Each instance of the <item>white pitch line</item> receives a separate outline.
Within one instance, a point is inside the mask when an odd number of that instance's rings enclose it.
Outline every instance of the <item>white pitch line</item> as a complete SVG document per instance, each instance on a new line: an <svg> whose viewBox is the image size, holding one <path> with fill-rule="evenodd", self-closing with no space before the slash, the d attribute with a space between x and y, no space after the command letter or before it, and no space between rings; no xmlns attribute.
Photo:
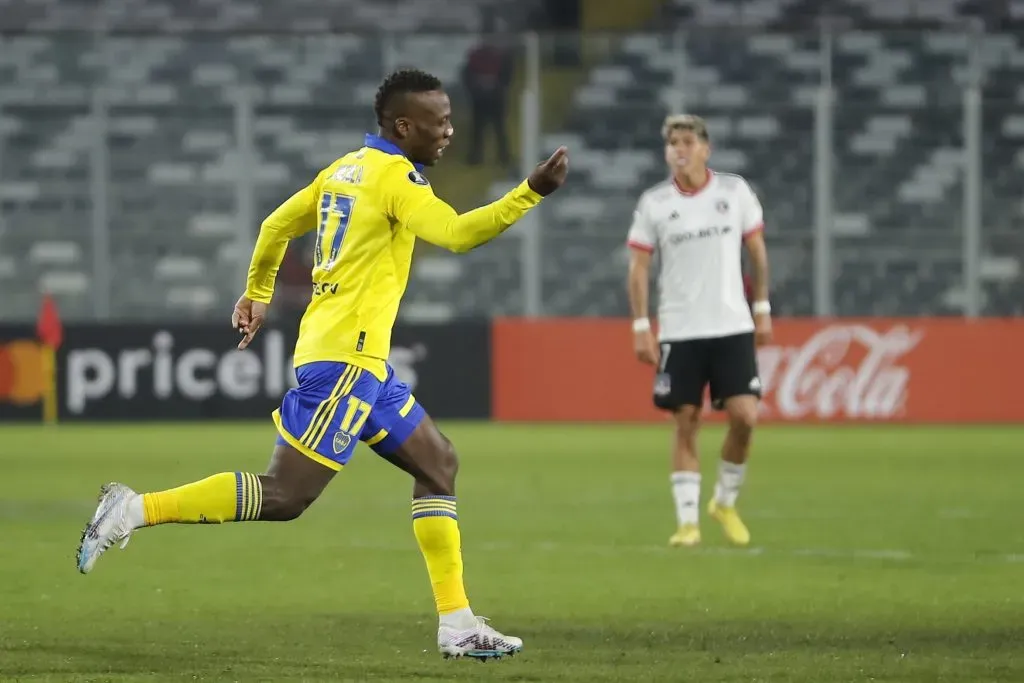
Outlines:
<svg viewBox="0 0 1024 683"><path fill-rule="evenodd" d="M743 518L787 521L806 520L808 516L797 511L790 511L771 509L753 510L744 513ZM939 509L934 512L936 518L942 520L977 520L990 519L991 515L980 513L969 509L957 508ZM849 520L848 513L823 511L825 512L817 512L812 516L817 520ZM888 519L890 515L884 511L865 511L860 513L860 518L873 520Z"/></svg>
<svg viewBox="0 0 1024 683"><path fill-rule="evenodd" d="M468 552L552 552L607 556L629 554L677 555L683 557L687 555L718 556L743 558L772 557L790 557L808 559L827 559L870 560L884 562L902 562L921 560L933 563L947 561L984 564L989 563L1024 563L1024 553L977 556L972 554L942 555L919 554L903 549L823 548L804 548L782 549L759 546L747 548L735 548L724 546L701 546L683 549L657 545L627 545L575 544L556 541L543 541L528 543L517 543L498 541L488 541L465 545ZM353 541L346 544L352 548L389 551L407 551L411 546L399 543Z"/></svg>
<svg viewBox="0 0 1024 683"><path fill-rule="evenodd" d="M804 557L845 558L860 559L871 559L901 561L911 560L915 557L910 551L902 550L882 550L850 549L844 550L817 548L794 549L788 553L795 556Z"/></svg>

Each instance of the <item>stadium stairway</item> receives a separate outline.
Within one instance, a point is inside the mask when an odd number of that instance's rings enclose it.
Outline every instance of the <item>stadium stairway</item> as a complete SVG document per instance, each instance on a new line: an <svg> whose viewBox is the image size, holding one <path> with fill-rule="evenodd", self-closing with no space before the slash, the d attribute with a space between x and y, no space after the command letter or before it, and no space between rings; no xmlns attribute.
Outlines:
<svg viewBox="0 0 1024 683"><path fill-rule="evenodd" d="M459 212L464 212L474 209L483 203L490 183L495 175L498 165L492 161L489 155L485 158L485 162L478 166L471 166L464 161L469 149L464 145L458 145L450 156L445 158L430 174L430 178L437 194ZM468 137L468 113L455 119L462 120L462 135Z"/></svg>
<svg viewBox="0 0 1024 683"><path fill-rule="evenodd" d="M581 4L581 28L585 31L619 31L640 28L654 18L657 10L664 4L663 0L584 0Z"/></svg>
<svg viewBox="0 0 1024 683"><path fill-rule="evenodd" d="M524 59L517 62L510 93L506 124L509 148L512 156L511 168L503 168L497 161L496 143L491 135L485 136L484 163L472 167L465 162L466 150L463 145L430 174L436 193L460 212L471 210L483 203L485 197L496 197L495 188L500 187L507 190L509 185L520 179L521 113L520 104L526 80ZM602 51L595 55L583 45L581 63L577 65L561 65L553 58L552 49L558 36L542 38L541 107L541 133L562 129L572 106L574 93L585 82L589 69L605 57ZM663 0L584 0L581 4L581 26L587 30L602 31L640 28L652 21ZM460 123L463 136L467 136L470 123L468 107L457 101L454 105L455 120ZM443 251L422 245L417 254L429 257L443 257ZM541 154L552 151L541 149Z"/></svg>
<svg viewBox="0 0 1024 683"><path fill-rule="evenodd" d="M520 166L518 155L521 143L521 110L519 105L525 84L524 62L519 60L511 88L506 122L509 147L513 158L511 168L503 168L496 162L497 152L495 142L489 135L485 141L484 162L479 166L470 166L464 162L465 149L460 148L457 157L448 159L430 176L437 193L459 211L469 210L479 205L482 197L488 196L495 184L518 179ZM556 64L547 50L558 37L542 40L546 52L542 57L541 89L542 101L541 132L561 129L572 105L573 94L584 81L594 58L584 50L582 66L563 66ZM581 4L581 25L586 30L625 30L642 27L650 22L664 0L584 0ZM467 131L470 115L466 108L456 106L456 120L462 122L462 130Z"/></svg>
<svg viewBox="0 0 1024 683"><path fill-rule="evenodd" d="M490 195L495 184L511 183L521 179L519 154L521 143L521 124L522 120L520 104L525 83L524 63L518 63L510 90L509 105L506 117L506 128L512 163L507 169L497 162L497 146L492 134L486 136L483 162L477 166L470 166L464 161L467 150L463 145L431 173L431 180L438 195L461 212L477 207ZM542 109L541 132L560 129L571 107L573 92L586 78L586 70L580 67L555 67L545 64L541 77ZM470 113L463 107L455 106L455 118L463 136L469 137Z"/></svg>

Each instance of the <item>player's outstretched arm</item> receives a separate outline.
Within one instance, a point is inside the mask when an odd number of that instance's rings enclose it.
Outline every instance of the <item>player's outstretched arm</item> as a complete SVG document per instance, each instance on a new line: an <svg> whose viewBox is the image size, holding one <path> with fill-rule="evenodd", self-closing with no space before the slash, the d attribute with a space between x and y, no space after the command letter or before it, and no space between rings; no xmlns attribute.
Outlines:
<svg viewBox="0 0 1024 683"><path fill-rule="evenodd" d="M529 178L497 201L461 215L435 195L419 174L410 173L405 177L393 179L392 186L394 200L392 210L394 216L420 238L454 252L465 252L488 242L501 234L547 196L561 187L567 176L569 164L567 148L561 146L549 159L539 164Z"/></svg>
<svg viewBox="0 0 1024 683"><path fill-rule="evenodd" d="M232 326L245 335L239 344L239 349L244 349L250 343L265 319L267 308L272 298L276 277L290 240L312 230L316 224L316 207L320 177L316 181L292 195L263 221L251 259L244 293L235 304L232 314Z"/></svg>

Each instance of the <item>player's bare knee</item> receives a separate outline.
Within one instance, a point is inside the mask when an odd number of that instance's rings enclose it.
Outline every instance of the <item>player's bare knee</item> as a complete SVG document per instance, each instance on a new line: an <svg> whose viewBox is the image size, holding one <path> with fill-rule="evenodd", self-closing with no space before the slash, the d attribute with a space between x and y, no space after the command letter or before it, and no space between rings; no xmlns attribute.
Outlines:
<svg viewBox="0 0 1024 683"><path fill-rule="evenodd" d="M729 419L729 429L732 437L748 441L757 422L757 405L753 402L744 402L742 405L730 407L728 415Z"/></svg>

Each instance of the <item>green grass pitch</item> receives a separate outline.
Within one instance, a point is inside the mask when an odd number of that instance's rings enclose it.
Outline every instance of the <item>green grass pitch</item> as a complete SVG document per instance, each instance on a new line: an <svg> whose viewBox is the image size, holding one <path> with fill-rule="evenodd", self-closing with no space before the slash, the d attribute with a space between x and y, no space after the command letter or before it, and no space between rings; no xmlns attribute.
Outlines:
<svg viewBox="0 0 1024 683"><path fill-rule="evenodd" d="M667 427L442 424L463 455L458 493L468 588L474 608L502 630L525 638L523 655L502 662L442 661L435 648L436 623L425 569L411 532L408 478L363 449L305 516L294 522L161 527L139 531L125 551L111 549L88 577L76 573L73 559L81 528L93 510L99 484L119 479L141 490L164 488L224 470L262 471L273 443L270 422L250 424L4 427L0 459L0 681L772 681L1024 682L1024 533L1021 526L1024 428L858 427L765 427L755 435L755 452L739 506L754 535L751 550L727 549L717 526L703 517L704 544L698 551L672 550L665 544L674 527L667 472ZM708 428L703 435L706 501L713 483L721 430Z"/></svg>

